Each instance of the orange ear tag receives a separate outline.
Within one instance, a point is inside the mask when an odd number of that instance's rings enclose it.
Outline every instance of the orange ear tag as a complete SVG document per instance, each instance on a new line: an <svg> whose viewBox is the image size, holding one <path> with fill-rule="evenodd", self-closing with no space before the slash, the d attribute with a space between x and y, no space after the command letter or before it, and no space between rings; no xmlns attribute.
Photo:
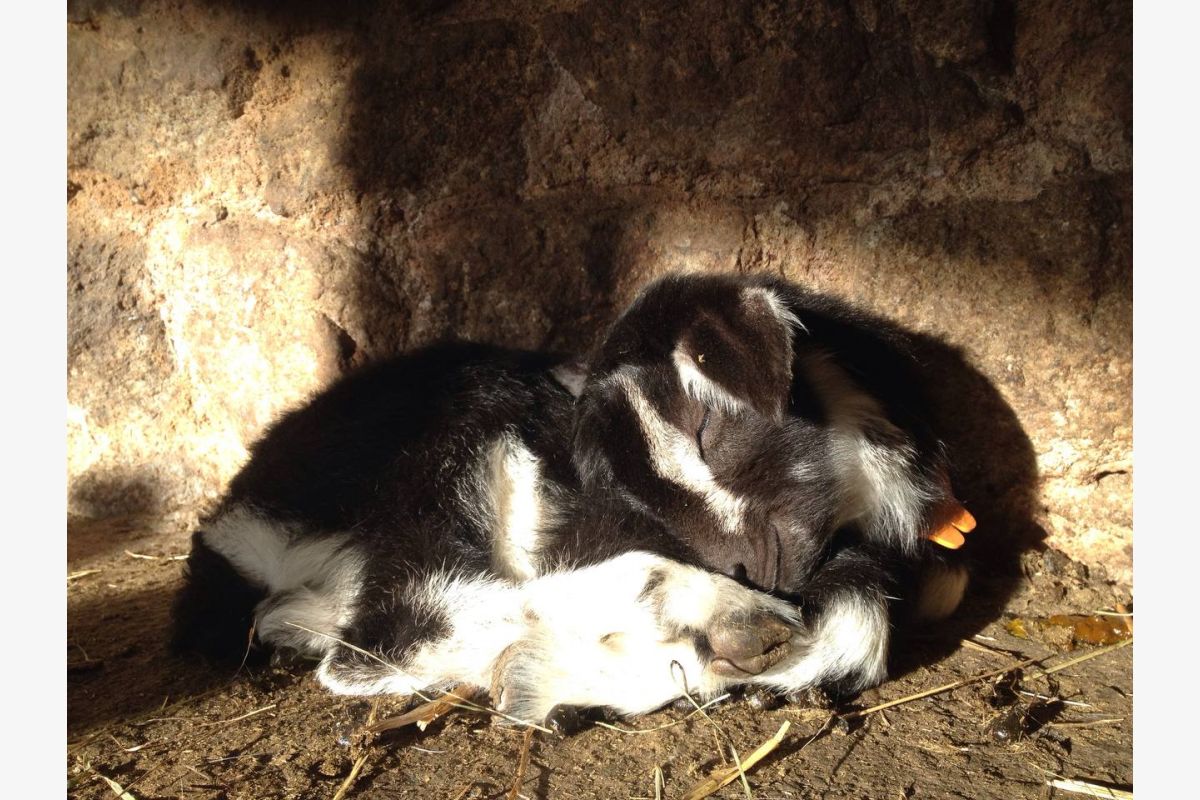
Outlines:
<svg viewBox="0 0 1200 800"><path fill-rule="evenodd" d="M929 539L935 543L950 549L959 549L965 542L965 537L955 528L951 525L947 524L940 529L930 534Z"/></svg>
<svg viewBox="0 0 1200 800"><path fill-rule="evenodd" d="M928 537L933 542L949 549L959 549L965 542L964 533L968 533L976 527L976 520L963 506L956 501L950 500L943 508L943 512L940 516L944 521L935 527Z"/></svg>

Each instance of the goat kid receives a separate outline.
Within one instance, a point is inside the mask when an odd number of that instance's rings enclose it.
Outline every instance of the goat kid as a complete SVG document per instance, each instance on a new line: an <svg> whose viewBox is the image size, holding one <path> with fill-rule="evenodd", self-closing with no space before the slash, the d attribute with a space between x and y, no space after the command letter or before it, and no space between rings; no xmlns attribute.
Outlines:
<svg viewBox="0 0 1200 800"><path fill-rule="evenodd" d="M955 610L968 579L955 554L927 540L955 509L942 446L927 425L907 340L890 327L827 297L766 277L677 274L649 285L608 331L585 368L563 357L464 343L433 346L353 373L278 421L256 445L219 506L194 535L185 585L175 603L175 647L240 660L252 627L258 643L319 660L318 680L332 691L351 695L431 693L462 683L488 689L500 712L539 724L559 706L606 706L624 715L648 712L688 692L707 698L736 685L762 685L781 692L817 687L859 692L885 678L891 611L938 619Z"/></svg>

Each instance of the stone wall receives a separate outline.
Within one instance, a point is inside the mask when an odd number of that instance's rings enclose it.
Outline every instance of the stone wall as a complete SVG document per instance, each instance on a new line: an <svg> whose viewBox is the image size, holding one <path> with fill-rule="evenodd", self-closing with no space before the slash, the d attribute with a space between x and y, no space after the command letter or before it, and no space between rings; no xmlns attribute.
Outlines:
<svg viewBox="0 0 1200 800"><path fill-rule="evenodd" d="M68 4L68 465L71 512L92 517L147 513L193 519L241 464L248 444L273 417L357 363L450 335L530 347L580 350L647 279L677 268L770 271L848 298L955 348L983 380L974 388L948 378L942 397L946 412L977 432L963 462L1024 461L970 486L968 502L1002 504L1020 475L1032 486L1031 515L1053 546L1128 582L1132 556L1131 8L1129 3L980 0L689 2L323 2L82 0ZM1019 439L1020 447L987 439L993 427Z"/></svg>

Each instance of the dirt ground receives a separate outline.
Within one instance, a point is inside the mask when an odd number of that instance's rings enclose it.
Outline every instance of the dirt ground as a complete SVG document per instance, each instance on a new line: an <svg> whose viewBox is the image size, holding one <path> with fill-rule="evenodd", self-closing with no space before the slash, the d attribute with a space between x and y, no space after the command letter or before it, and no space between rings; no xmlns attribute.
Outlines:
<svg viewBox="0 0 1200 800"><path fill-rule="evenodd" d="M656 767L662 769L664 798L679 798L714 770L732 761L724 737L743 759L788 721L791 727L780 745L747 774L754 798L957 798L1072 797L1047 783L1059 777L1132 790L1132 648L1116 646L1109 652L1075 638L1076 630L1041 622L1056 614L1088 614L1133 602L1116 587L1052 550L1021 556L1021 579L1000 608L988 575L976 580L966 608L953 621L895 644L893 679L835 710L845 714L1036 658L1049 670L1080 655L1100 654L1047 675L1035 665L849 720L830 719L833 711L799 702L768 711L741 697L709 709L708 719L674 708L622 723L627 728L660 730L632 734L594 725L569 739L536 732L519 793L512 794L522 745L523 729L494 723L482 714L455 711L421 731L411 727L370 737L360 731L373 709L370 701L328 695L304 666L260 668L235 675L171 656L166 647L170 601L179 584L189 531L132 519L70 519L68 541L68 798L205 798L654 798ZM380 698L377 719L405 709L405 698ZM713 797L744 797L747 789L735 780ZM1124 618L1108 617L1119 628Z"/></svg>

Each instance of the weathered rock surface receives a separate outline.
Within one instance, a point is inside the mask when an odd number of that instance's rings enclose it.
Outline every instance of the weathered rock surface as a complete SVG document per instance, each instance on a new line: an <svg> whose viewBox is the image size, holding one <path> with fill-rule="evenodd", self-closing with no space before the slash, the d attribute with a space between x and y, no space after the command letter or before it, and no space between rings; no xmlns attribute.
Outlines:
<svg viewBox="0 0 1200 800"><path fill-rule="evenodd" d="M176 2L82 0L68 5L69 510L84 515L199 513L240 465L248 444L274 416L357 363L449 335L527 346L581 349L647 279L672 269L766 270L838 294L959 349L969 366L941 373L943 413L961 432L964 499L993 516L993 531L1027 512L1056 548L1128 582L1132 556L1131 10L1129 3L992 0L616 4L601 1L360 3Z"/></svg>

